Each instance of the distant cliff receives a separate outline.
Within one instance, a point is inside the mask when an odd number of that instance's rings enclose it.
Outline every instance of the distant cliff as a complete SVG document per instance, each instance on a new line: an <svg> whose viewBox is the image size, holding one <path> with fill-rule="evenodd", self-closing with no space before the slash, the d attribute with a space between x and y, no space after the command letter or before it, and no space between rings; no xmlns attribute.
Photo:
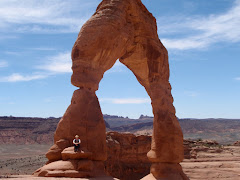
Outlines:
<svg viewBox="0 0 240 180"><path fill-rule="evenodd" d="M36 143L43 144L53 144L53 135L60 118L48 117L50 118L20 117L6 116L2 116L0 119L0 144L32 144ZM210 139L215 140L223 144L231 144L235 142L240 140L240 119L179 119L180 124L182 128L185 139ZM138 119L131 119L127 117L107 115L103 115L107 129L107 131L128 132L136 134L152 135L152 127L153 117L145 116L141 115Z"/></svg>
<svg viewBox="0 0 240 180"><path fill-rule="evenodd" d="M32 144L36 143L43 144L52 144L53 142L53 136L56 129L58 123L61 118L57 118L51 117L47 118L29 117L23 117L3 116L1 117L0 118L0 144ZM107 128L109 128L109 123L105 122Z"/></svg>

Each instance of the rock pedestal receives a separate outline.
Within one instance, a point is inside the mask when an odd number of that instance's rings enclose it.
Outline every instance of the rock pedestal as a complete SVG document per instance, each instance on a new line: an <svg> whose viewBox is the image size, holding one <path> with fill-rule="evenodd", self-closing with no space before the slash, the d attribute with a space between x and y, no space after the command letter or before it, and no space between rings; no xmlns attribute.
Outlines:
<svg viewBox="0 0 240 180"><path fill-rule="evenodd" d="M73 140L76 134L80 136L81 142L81 146L87 150L92 153L92 160L103 161L107 160L106 137L106 129L99 103L95 92L84 88L80 88L73 93L73 95L70 106L68 108L59 123L54 136L54 141L57 142L63 139L69 141L71 145Z"/></svg>
<svg viewBox="0 0 240 180"><path fill-rule="evenodd" d="M97 90L104 73L113 66L117 59L126 66L133 72L140 84L144 86L151 99L154 117L152 144L147 156L152 163L151 174L155 178L160 178L171 179L172 176L178 179L182 179L184 174L179 163L183 160L183 135L178 121L175 115L175 110L171 93L171 86L169 82L169 72L168 53L166 49L158 38L156 20L153 16L142 3L141 0L103 0L99 5L95 13L83 26L80 31L72 50L72 66L73 74L71 80L73 85L80 88L74 92L71 104L58 125L54 138L55 144L47 154L50 162L63 159L61 153L69 142L70 146L75 133L79 135L83 145L88 151L92 153L92 160L97 161L102 161L106 160L106 156L105 127L100 107L95 92Z"/></svg>
<svg viewBox="0 0 240 180"><path fill-rule="evenodd" d="M141 179L142 180L189 180L189 179L183 172L181 165L176 163L153 163L150 169L150 174Z"/></svg>
<svg viewBox="0 0 240 180"><path fill-rule="evenodd" d="M73 95L71 103L58 125L54 138L55 143L50 149L47 153L46 156L49 160L47 165L37 170L34 174L35 176L56 177L99 177L106 176L104 170L104 162L107 158L106 134L105 125L99 103L94 91L93 92L84 88L82 88L75 91ZM72 142L76 134L80 135L81 143L81 152L74 152L73 144Z"/></svg>
<svg viewBox="0 0 240 180"><path fill-rule="evenodd" d="M61 154L63 160L60 160L52 162L48 164L37 170L34 174L35 176L56 177L73 177L77 178L90 177L107 177L104 170L104 165L103 161L96 161L92 160L92 153L81 150L80 152L74 152L74 148L72 147L68 147L63 150Z"/></svg>

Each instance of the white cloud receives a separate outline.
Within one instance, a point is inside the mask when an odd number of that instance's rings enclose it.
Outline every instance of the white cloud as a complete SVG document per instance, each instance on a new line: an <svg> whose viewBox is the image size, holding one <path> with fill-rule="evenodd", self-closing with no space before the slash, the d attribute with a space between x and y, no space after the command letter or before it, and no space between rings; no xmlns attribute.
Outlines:
<svg viewBox="0 0 240 180"><path fill-rule="evenodd" d="M237 77L233 79L236 79L234 80L240 81L240 77Z"/></svg>
<svg viewBox="0 0 240 180"><path fill-rule="evenodd" d="M195 97L199 95L199 93L194 91L184 91L184 94L191 97Z"/></svg>
<svg viewBox="0 0 240 180"><path fill-rule="evenodd" d="M215 15L213 14L207 17L202 17L196 16L190 17L192 18L182 16L176 17L164 17L158 19L159 29L159 33L160 37L163 37L167 35L178 35L178 38L161 38L163 44L169 49L187 50L188 49L199 49L206 48L215 43L222 42L229 42L231 43L240 42L240 0L236 0L232 8L226 12L219 15Z"/></svg>
<svg viewBox="0 0 240 180"><path fill-rule="evenodd" d="M6 61L0 61L0 68L7 67L8 67L8 62Z"/></svg>
<svg viewBox="0 0 240 180"><path fill-rule="evenodd" d="M151 102L150 98L100 98L99 101L101 102L105 102L113 104L138 104L151 103Z"/></svg>
<svg viewBox="0 0 240 180"><path fill-rule="evenodd" d="M209 42L207 40L203 41L200 40L196 37L188 37L190 38L180 39L162 39L162 43L169 49L175 49L182 50L203 48L207 46L208 46Z"/></svg>
<svg viewBox="0 0 240 180"><path fill-rule="evenodd" d="M90 2L82 0L76 0L70 2L66 0L44 0L38 1L40 0L0 0L0 25L1 31L20 32L35 32L39 33L64 32L78 32L80 28L90 15L87 10L92 8L96 8L95 0Z"/></svg>
<svg viewBox="0 0 240 180"><path fill-rule="evenodd" d="M47 77L48 77L48 75L40 74L26 75L22 75L18 73L15 73L9 76L1 77L0 78L0 82L17 82L26 81L30 81L38 79L43 79Z"/></svg>
<svg viewBox="0 0 240 180"><path fill-rule="evenodd" d="M37 67L39 69L48 71L52 73L70 73L72 72L71 68L72 64L71 57L71 53L69 52L65 52L67 53L61 53L54 56L49 56L51 57L45 58L47 59L45 63L44 64Z"/></svg>
<svg viewBox="0 0 240 180"><path fill-rule="evenodd" d="M67 53L60 53L54 56L47 57L45 63L36 67L38 69L44 70L40 72L36 72L30 75L23 75L18 73L14 73L8 76L0 77L0 82L19 82L30 81L35 80L44 79L52 75L60 73L68 73L72 72L71 67L72 63L71 58L71 53L69 52L65 52ZM1 62L0 63L0 67L3 67L8 65L3 61Z"/></svg>

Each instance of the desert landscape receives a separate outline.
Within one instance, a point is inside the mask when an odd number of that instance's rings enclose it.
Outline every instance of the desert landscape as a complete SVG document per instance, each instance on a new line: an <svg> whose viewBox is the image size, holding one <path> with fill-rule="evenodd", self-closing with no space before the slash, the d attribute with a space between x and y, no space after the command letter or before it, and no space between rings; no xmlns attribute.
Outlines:
<svg viewBox="0 0 240 180"><path fill-rule="evenodd" d="M240 175L240 144L237 140L236 136L226 136L229 132L224 130L226 126L234 128L231 133L237 134L240 133L239 125L240 120L207 119L195 120L179 119L181 125L184 133L184 160L181 164L184 171L190 179L230 179L239 179ZM61 118L37 118L15 117L0 117L0 122L1 126L0 147L1 158L0 163L0 168L1 178L11 178L18 177L19 179L30 178L32 173L47 162L45 154L51 146L53 142L53 135L58 122ZM105 168L110 175L119 179L128 180L140 179L149 173L150 163L146 155L150 149L151 141L151 131L148 130L152 128L152 117L140 115L139 119L132 119L116 116L104 115L104 119L107 127L107 136L108 158L105 164ZM211 138L205 138L210 136L209 131L212 135ZM40 180L42 177L33 177ZM215 141L220 139L222 143ZM119 133L114 130L121 130ZM46 128L48 123L50 128ZM211 124L215 125L211 128ZM185 137L186 132L187 138Z"/></svg>
<svg viewBox="0 0 240 180"><path fill-rule="evenodd" d="M224 1L158 0L93 0L89 1L45 0L22 0L0 0L0 73L0 179L25 180L31 179L48 180L63 179L131 180L240 180L240 153L239 74L240 0Z"/></svg>

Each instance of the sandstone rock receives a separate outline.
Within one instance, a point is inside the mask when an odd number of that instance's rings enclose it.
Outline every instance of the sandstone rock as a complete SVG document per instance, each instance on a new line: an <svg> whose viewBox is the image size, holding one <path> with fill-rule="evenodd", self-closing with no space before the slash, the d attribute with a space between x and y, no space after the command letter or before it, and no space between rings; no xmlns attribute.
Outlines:
<svg viewBox="0 0 240 180"><path fill-rule="evenodd" d="M70 146L70 144L68 140L60 139L60 140L56 142L57 143L53 145L46 154L47 159L48 157L49 162L60 160L62 159L62 157L61 153L65 148Z"/></svg>
<svg viewBox="0 0 240 180"><path fill-rule="evenodd" d="M158 38L156 20L150 12L145 7L140 0L103 0L99 5L95 13L83 26L80 31L72 50L72 67L73 73L71 79L73 85L80 88L74 92L71 103L59 123L54 137L55 143L62 138L71 141L77 133L82 141L82 146L92 153L92 159L98 161L105 161L107 157L105 127L103 117L95 91L97 90L104 73L113 66L117 59L129 68L133 72L140 84L144 86L151 99L152 103L154 117L151 149L147 155L148 159L153 163L153 175L156 177L162 175L162 169L172 169L168 173L173 173L182 171L180 163L183 159L183 135L178 121L175 115L175 110L171 93L171 86L169 82L169 72L168 53L166 49ZM137 154L138 146L130 146L129 144L127 153L128 157L128 164L135 157L131 154ZM171 175L163 174L167 177ZM144 151L144 148L139 151ZM75 177L74 171L73 176Z"/></svg>
<svg viewBox="0 0 240 180"><path fill-rule="evenodd" d="M69 160L65 161L59 160L61 161L56 161L48 164L37 170L33 175L36 176L55 177L72 177L76 178L89 177L102 177L106 176L104 170L104 166L103 162L99 161L81 160Z"/></svg>
<svg viewBox="0 0 240 180"><path fill-rule="evenodd" d="M65 148L61 153L62 158L63 160L74 159L92 159L92 153L87 151L84 151L82 150L78 152L74 152L74 147L67 147L69 148Z"/></svg>
<svg viewBox="0 0 240 180"><path fill-rule="evenodd" d="M56 161L48 164L37 170L34 174L34 175L41 176L48 176L48 173L52 174L51 173L51 171L56 171L57 176L61 176L65 174L63 173L68 170L75 170L77 167L77 161L75 160L68 161L64 161L60 160L61 161Z"/></svg>
<svg viewBox="0 0 240 180"><path fill-rule="evenodd" d="M106 170L111 177L116 177L122 180L138 180L148 174L151 164L146 155L149 150L150 150L151 146L151 136L136 136L132 134L123 134L115 132L107 132L107 146L108 158L106 162L105 161Z"/></svg>
<svg viewBox="0 0 240 180"><path fill-rule="evenodd" d="M88 171L92 171L93 169L93 164L91 160L82 160L78 162L78 165L77 170Z"/></svg>
<svg viewBox="0 0 240 180"><path fill-rule="evenodd" d="M80 135L81 143L81 147L86 149L92 153L92 160L100 160L104 161L107 158L105 125L99 103L97 98L95 92L93 92L83 88L84 89L79 89L74 92L71 102L71 104L66 111L59 123L54 136L55 142L61 139L67 139L71 143L76 134Z"/></svg>
<svg viewBox="0 0 240 180"><path fill-rule="evenodd" d="M173 105L173 99L171 93L171 86L169 82L169 73L168 52L159 39L157 32L156 20L152 15L139 0L103 0L98 7L96 12L83 26L73 47L72 53L73 67L72 84L78 87L83 87L88 88L94 91L98 90L98 85L103 76L104 72L111 68L118 58L125 65L133 72L140 84L144 86L152 101L154 117L154 125L151 151L147 154L151 162L169 162L178 163L183 160L183 135L178 121L175 115L175 109Z"/></svg>
<svg viewBox="0 0 240 180"><path fill-rule="evenodd" d="M189 180L189 178L183 173L182 168L180 164L172 163L153 163L151 166L150 172L154 177L154 179L159 179L176 180Z"/></svg>
<svg viewBox="0 0 240 180"><path fill-rule="evenodd" d="M138 180L149 174L149 170L151 166L151 162L149 160L146 155L151 148L151 136L141 135L136 136L136 135L128 133L108 132L107 135L107 147L108 157L105 163L107 173L113 177L118 178L122 180ZM194 141L188 140L184 140L184 159L195 159L197 155L194 149ZM174 166L179 167L179 164Z"/></svg>

